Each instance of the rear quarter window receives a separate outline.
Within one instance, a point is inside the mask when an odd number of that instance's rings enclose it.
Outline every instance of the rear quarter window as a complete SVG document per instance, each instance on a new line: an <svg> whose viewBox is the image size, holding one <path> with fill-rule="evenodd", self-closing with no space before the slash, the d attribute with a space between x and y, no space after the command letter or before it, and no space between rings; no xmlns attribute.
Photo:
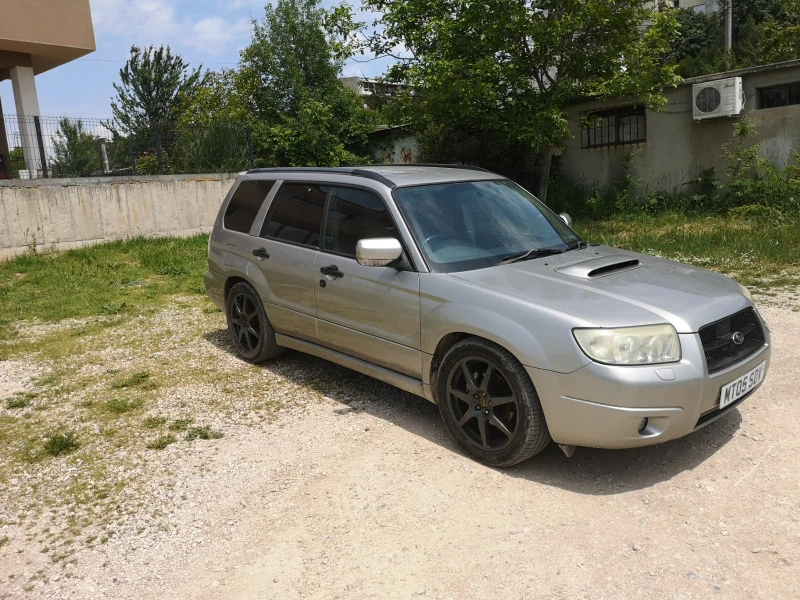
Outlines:
<svg viewBox="0 0 800 600"><path fill-rule="evenodd" d="M275 181L247 180L240 183L233 195L226 209L223 219L224 229L245 233L249 233L255 219L264 201L274 185Z"/></svg>

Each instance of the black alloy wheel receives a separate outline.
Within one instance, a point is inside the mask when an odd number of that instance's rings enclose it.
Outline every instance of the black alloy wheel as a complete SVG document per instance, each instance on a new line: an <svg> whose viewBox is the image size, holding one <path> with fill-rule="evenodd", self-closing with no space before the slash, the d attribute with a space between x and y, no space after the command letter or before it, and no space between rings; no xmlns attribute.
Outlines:
<svg viewBox="0 0 800 600"><path fill-rule="evenodd" d="M542 451L551 441L539 398L525 368L511 353L497 344L482 338L472 337L458 342L447 352L437 370L436 397L440 413L449 432L458 445L473 458L488 465L501 467L515 465Z"/></svg>
<svg viewBox="0 0 800 600"><path fill-rule="evenodd" d="M239 282L231 288L226 301L229 334L237 354L244 360L254 363L259 363L278 356L284 349L277 345L274 330L266 315L262 301L253 287L249 283Z"/></svg>
<svg viewBox="0 0 800 600"><path fill-rule="evenodd" d="M460 429L464 438L477 448L487 451L496 451L507 447L513 439L518 429L520 411L517 398L508 382L496 365L486 359L475 356L469 356L457 362L452 368L448 378L448 408L452 418Z"/></svg>

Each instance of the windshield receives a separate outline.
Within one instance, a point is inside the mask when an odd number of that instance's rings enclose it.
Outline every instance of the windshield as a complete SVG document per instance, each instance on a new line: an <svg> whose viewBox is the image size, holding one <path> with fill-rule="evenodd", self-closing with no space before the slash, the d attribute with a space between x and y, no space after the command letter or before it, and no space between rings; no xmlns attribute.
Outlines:
<svg viewBox="0 0 800 600"><path fill-rule="evenodd" d="M488 180L397 188L393 194L397 203L433 272L452 272L472 270L498 264L512 255L540 249L566 250L581 240L559 217L533 196L519 186L508 180Z"/></svg>

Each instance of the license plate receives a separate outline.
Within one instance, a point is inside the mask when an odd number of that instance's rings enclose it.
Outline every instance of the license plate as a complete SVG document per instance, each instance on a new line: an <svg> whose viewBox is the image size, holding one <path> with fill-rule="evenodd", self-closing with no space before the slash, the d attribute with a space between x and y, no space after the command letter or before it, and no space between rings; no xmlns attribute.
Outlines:
<svg viewBox="0 0 800 600"><path fill-rule="evenodd" d="M719 408L722 409L739 399L755 388L763 381L765 369L765 362L762 362L752 370L722 387L720 393L720 403Z"/></svg>

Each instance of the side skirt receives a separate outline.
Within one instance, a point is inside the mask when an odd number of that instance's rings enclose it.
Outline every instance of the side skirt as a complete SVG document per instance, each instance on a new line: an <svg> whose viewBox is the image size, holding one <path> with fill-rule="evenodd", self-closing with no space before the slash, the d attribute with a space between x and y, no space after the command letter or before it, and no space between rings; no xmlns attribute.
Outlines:
<svg viewBox="0 0 800 600"><path fill-rule="evenodd" d="M385 368L322 346L317 344L281 334L276 334L276 341L278 345L321 358L384 382L410 393L427 399L423 389L423 385L421 381Z"/></svg>

